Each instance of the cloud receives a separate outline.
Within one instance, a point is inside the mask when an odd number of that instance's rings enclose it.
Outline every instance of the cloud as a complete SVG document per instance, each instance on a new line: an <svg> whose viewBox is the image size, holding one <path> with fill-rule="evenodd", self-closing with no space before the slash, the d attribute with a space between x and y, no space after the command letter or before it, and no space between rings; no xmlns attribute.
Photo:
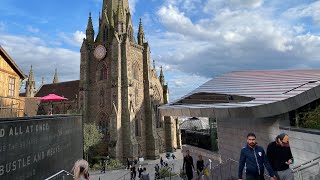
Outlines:
<svg viewBox="0 0 320 180"><path fill-rule="evenodd" d="M295 7L289 9L285 12L282 14L286 17L294 19L297 19L305 17L310 17L312 18L314 23L318 25L320 25L320 1L316 1L316 2L309 4L305 4Z"/></svg>
<svg viewBox="0 0 320 180"><path fill-rule="evenodd" d="M160 62L166 64L173 69L176 69L186 73L195 74L200 76L209 78L225 72L236 70L263 69L278 69L309 68L320 68L320 36L316 34L305 33L304 26L292 24L284 19L275 19L273 14L270 8L262 8L263 1L242 1L241 6L246 6L251 8L231 8L241 1L230 1L225 2L223 6L217 6L214 12L212 11L206 17L195 20L181 9L181 5L165 4L160 7L156 13L159 18L159 22L164 26L166 30L159 33L155 33L150 36L151 45L155 50L153 56L158 58ZM203 8L204 13L208 13L205 8ZM213 0L209 2L217 2Z"/></svg>
<svg viewBox="0 0 320 180"><path fill-rule="evenodd" d="M137 4L139 0L129 0L129 6L132 14L134 14L135 13L136 5Z"/></svg>
<svg viewBox="0 0 320 180"><path fill-rule="evenodd" d="M60 81L66 81L70 80L79 79L80 56L79 52L77 52L62 48L49 47L44 40L36 37L20 36L4 35L0 35L1 44L8 53L13 59L20 68L25 74L29 74L30 65L33 65L34 74L38 85L41 83L41 76L44 76L46 83L51 83L53 79L54 73L54 69L57 68Z"/></svg>
<svg viewBox="0 0 320 180"><path fill-rule="evenodd" d="M77 30L77 31L71 34L67 34L62 32L57 35L62 39L62 40L68 44L73 46L80 47L83 41L83 40L86 36L84 32Z"/></svg>
<svg viewBox="0 0 320 180"><path fill-rule="evenodd" d="M7 28L6 24L4 22L0 22L0 32L3 31L5 31Z"/></svg>
<svg viewBox="0 0 320 180"><path fill-rule="evenodd" d="M38 33L40 30L37 28L35 28L29 25L28 27L27 25L27 30L32 33Z"/></svg>

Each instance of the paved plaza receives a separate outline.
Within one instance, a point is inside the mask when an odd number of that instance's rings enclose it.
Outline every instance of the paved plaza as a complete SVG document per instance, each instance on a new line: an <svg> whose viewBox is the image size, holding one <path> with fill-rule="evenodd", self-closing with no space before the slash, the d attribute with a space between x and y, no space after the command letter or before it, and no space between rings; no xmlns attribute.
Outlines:
<svg viewBox="0 0 320 180"><path fill-rule="evenodd" d="M94 171L90 172L91 180L101 180L118 180L116 179L126 180L130 179L130 171L125 169L118 169L120 170L116 170L106 171L106 173L100 173L100 171ZM176 157L176 159L172 161L172 157L168 162L169 166L172 167L174 172L179 173L183 163L183 155L181 152L181 150L177 150L174 154ZM158 160L145 160L145 161L141 163L143 168L145 166L150 175L150 179L154 179L155 177L155 170L154 168L156 164L160 164L160 159L156 159ZM164 153L160 155L164 160L165 157L165 153ZM138 180L138 171L136 179Z"/></svg>

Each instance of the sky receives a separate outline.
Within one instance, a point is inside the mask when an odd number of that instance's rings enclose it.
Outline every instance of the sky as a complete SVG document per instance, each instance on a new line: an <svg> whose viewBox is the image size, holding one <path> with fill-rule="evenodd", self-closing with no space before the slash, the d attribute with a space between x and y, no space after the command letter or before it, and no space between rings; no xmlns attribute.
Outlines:
<svg viewBox="0 0 320 180"><path fill-rule="evenodd" d="M231 71L244 70L289 69L320 69L320 1L306 0L129 0L134 28L136 35L138 28L139 20L141 16L144 27L146 38L151 47L151 58L155 60L158 71L162 65L170 90L170 102L186 94L210 79ZM79 79L80 55L79 51L85 34L89 12L91 12L96 33L98 28L98 17L101 10L102 0L53 0L49 1L37 0L0 0L0 43L26 75L32 64L38 87L43 76L46 83L52 83L55 68L58 68L59 82Z"/></svg>

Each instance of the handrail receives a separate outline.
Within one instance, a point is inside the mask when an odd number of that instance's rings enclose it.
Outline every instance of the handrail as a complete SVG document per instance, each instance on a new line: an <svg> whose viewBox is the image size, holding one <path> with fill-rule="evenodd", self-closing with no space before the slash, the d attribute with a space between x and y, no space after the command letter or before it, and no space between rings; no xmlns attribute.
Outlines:
<svg viewBox="0 0 320 180"><path fill-rule="evenodd" d="M121 179L132 172L130 170L129 168L129 172L128 172L117 179L115 180L120 180Z"/></svg>
<svg viewBox="0 0 320 180"><path fill-rule="evenodd" d="M320 156L304 163L293 168L293 171L296 172L300 170L302 170L312 166L317 163L320 163L316 160L319 160L320 162ZM304 166L308 164L310 164L310 165L308 166ZM316 161L318 162L314 163L312 162L314 162ZM313 163L313 164L311 164L310 163ZM302 169L299 169L300 168Z"/></svg>
<svg viewBox="0 0 320 180"><path fill-rule="evenodd" d="M67 176L72 176L73 178L73 174L65 170L62 170L53 175L45 179L45 180L49 180L57 176L62 173L66 173Z"/></svg>
<svg viewBox="0 0 320 180"><path fill-rule="evenodd" d="M211 171L215 169L216 167L217 169L220 165L224 165L228 162L233 162L239 164L239 162L238 161L231 158L228 159L224 162L221 163L217 165L213 168L212 169ZM268 174L264 174L265 177L266 175L269 179L270 176Z"/></svg>

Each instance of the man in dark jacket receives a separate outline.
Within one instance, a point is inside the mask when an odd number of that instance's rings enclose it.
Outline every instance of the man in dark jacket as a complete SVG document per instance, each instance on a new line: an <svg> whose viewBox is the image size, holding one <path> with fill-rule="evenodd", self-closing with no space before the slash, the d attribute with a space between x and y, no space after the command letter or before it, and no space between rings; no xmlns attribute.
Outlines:
<svg viewBox="0 0 320 180"><path fill-rule="evenodd" d="M264 168L265 166L268 171L271 178L271 180L276 180L276 178L272 169L268 161L263 148L257 145L256 141L256 137L254 133L249 133L247 136L247 144L246 146L242 148L240 156L239 165L239 170L238 172L239 180L242 180L243 170L246 165L246 180L264 180Z"/></svg>
<svg viewBox="0 0 320 180"><path fill-rule="evenodd" d="M186 174L188 178L188 180L192 180L193 176L194 167L193 163L193 159L192 156L190 156L189 152L190 154L189 150L186 150L186 155L183 160L183 167L185 170Z"/></svg>
<svg viewBox="0 0 320 180"><path fill-rule="evenodd" d="M291 151L289 144L289 137L287 134L283 133L276 137L276 140L270 143L267 148L267 153L268 161L270 162L271 166L275 172L276 176L277 176L278 180L293 180L294 178L293 172L289 167L289 165L293 163L294 160Z"/></svg>

